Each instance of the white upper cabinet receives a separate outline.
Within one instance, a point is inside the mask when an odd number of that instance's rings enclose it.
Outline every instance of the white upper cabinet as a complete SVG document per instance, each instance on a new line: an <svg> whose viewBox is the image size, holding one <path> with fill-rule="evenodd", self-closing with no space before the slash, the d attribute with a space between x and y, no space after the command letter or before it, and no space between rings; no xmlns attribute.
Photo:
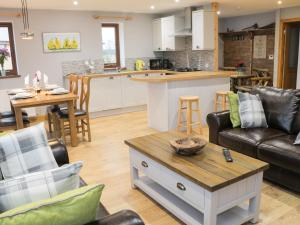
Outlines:
<svg viewBox="0 0 300 225"><path fill-rule="evenodd" d="M215 46L214 45L214 23L214 12L208 12L203 10L199 10L197 11L193 11L192 16L192 46L193 50L213 50Z"/></svg>
<svg viewBox="0 0 300 225"><path fill-rule="evenodd" d="M174 16L171 16L162 18L153 21L153 50L156 51L170 51L183 50L185 46L185 42L184 38L179 37L175 37L175 35L176 31L182 29L184 24L184 22L183 18L179 18Z"/></svg>

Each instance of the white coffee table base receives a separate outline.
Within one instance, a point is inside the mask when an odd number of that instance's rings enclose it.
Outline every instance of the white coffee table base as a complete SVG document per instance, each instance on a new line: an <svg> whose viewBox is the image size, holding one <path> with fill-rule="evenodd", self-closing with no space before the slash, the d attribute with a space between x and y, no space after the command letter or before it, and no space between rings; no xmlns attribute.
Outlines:
<svg viewBox="0 0 300 225"><path fill-rule="evenodd" d="M213 192L207 190L183 177L137 151L130 147L130 155L131 173L132 187L140 189L186 224L195 225L239 225L249 221L255 224L258 220L263 172L260 172L230 185Z"/></svg>

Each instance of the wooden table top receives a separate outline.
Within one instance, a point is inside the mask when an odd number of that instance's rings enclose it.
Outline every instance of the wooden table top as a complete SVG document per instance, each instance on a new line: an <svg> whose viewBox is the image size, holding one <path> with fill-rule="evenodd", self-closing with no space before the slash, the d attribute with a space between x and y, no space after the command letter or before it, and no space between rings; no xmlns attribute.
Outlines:
<svg viewBox="0 0 300 225"><path fill-rule="evenodd" d="M269 167L268 163L261 161L233 151L230 152L234 160L234 163L227 163L223 155L222 147L209 142L200 154L190 157L177 155L169 144L169 140L172 140L180 138L187 136L176 132L164 132L128 140L125 141L126 144L159 163L188 179L198 184L209 191L215 191L219 189L241 180L254 174L265 170Z"/></svg>
<svg viewBox="0 0 300 225"><path fill-rule="evenodd" d="M44 91L42 91L42 92L36 95L35 97L26 99L11 100L11 103L13 107L30 107L46 105L50 105L63 103L68 101L77 99L79 97L72 93L60 95L51 95Z"/></svg>

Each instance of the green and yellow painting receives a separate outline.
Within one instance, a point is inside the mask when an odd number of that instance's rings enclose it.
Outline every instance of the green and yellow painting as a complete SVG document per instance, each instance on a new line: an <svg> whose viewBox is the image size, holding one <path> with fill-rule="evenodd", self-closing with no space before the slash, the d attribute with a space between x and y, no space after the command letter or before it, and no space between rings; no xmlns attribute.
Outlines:
<svg viewBox="0 0 300 225"><path fill-rule="evenodd" d="M80 34L78 33L43 33L44 49L45 52L56 52L75 51L80 51Z"/></svg>

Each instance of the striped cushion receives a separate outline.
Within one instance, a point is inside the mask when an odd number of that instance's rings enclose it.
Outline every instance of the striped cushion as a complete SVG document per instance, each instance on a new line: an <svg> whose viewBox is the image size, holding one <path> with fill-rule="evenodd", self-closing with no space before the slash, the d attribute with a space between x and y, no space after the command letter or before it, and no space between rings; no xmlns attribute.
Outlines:
<svg viewBox="0 0 300 225"><path fill-rule="evenodd" d="M52 152L49 146L45 129L43 122L41 124L17 131L4 136L0 137L0 166L3 176L5 179L30 173L35 172L56 168L58 167Z"/></svg>
<svg viewBox="0 0 300 225"><path fill-rule="evenodd" d="M262 103L258 95L252 95L248 93L244 93L238 92L239 104L239 111L241 122L241 127L244 128L257 128L261 127L262 128L266 128L268 127Z"/></svg>
<svg viewBox="0 0 300 225"><path fill-rule="evenodd" d="M79 187L80 181L79 172L82 166L82 162L76 162L78 163L64 165L64 166L50 170L39 172L32 173L17 177L5 180L0 181L0 213L17 207L26 204L50 198L68 191L75 189Z"/></svg>

